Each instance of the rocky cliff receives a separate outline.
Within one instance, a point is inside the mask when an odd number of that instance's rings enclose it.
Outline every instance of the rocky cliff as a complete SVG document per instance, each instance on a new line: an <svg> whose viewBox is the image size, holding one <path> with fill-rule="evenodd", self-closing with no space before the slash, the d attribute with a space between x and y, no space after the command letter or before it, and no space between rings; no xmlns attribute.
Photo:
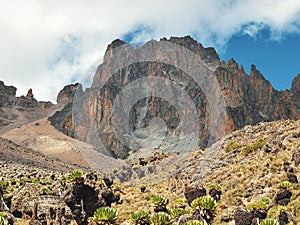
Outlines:
<svg viewBox="0 0 300 225"><path fill-rule="evenodd" d="M58 111L55 112L53 116L49 117L51 124L55 126L58 130L72 137L74 136L74 131L72 123L72 105L74 94L76 93L77 89L81 87L78 83L74 84L73 84L65 86L59 93L57 97L57 103L59 106L63 106L62 110Z"/></svg>
<svg viewBox="0 0 300 225"><path fill-rule="evenodd" d="M3 132L2 128L6 127L8 129L6 126L10 125L11 127L15 127L25 123L36 119L41 118L48 114L55 106L51 102L37 101L34 97L32 89L29 89L27 94L19 97L16 97L17 88L10 86L6 86L3 81L0 81L0 129L0 134Z"/></svg>
<svg viewBox="0 0 300 225"><path fill-rule="evenodd" d="M51 102L37 101L34 97L32 89L29 89L25 97L24 95L23 95L19 97L16 97L16 93L17 89L13 86L6 86L3 81L0 81L0 107L7 106L16 106L30 108L39 108L37 107L43 108L47 108L52 106L53 105Z"/></svg>
<svg viewBox="0 0 300 225"><path fill-rule="evenodd" d="M92 143L108 151L107 153L115 157L126 158L131 150L137 151L150 145L144 141L137 142L136 138L154 140L160 136L147 131L156 116L160 118L165 122L154 124L154 130L165 129L168 143L174 144L176 138L181 139L178 134L186 128L199 130L199 138L198 143L199 147L204 147L228 133L248 125L253 125L263 121L271 121L283 119L300 119L300 74L295 78L290 90L280 91L275 90L272 86L252 64L249 76L242 67L232 59L227 62L220 61L219 57L213 48L205 48L188 36L182 38L172 37L168 39L164 38L159 41L150 41L141 47L133 48L120 40L116 40L109 45L106 51L103 64L98 67L91 87L83 92L81 87L76 95L76 107L66 106L60 115L50 121L62 120L69 125L67 131L63 129L54 122L52 123L59 129L68 134L75 135L78 139ZM166 50L165 45L158 45L161 43L167 43L179 45L191 51L202 60L203 83L201 84L180 67L180 63L188 65L190 59L181 52L173 52ZM143 96L133 102L129 111L127 109L129 101L124 102L115 107L116 101L120 100L119 96L122 91L143 78L162 78L165 86L156 85L160 93L150 96L151 87L138 83L137 85L139 92L134 92L134 88L129 91L131 97L135 95ZM196 111L198 123L194 119L187 120L184 125L179 111L176 105L185 102L185 95L180 92L186 93L192 101L193 109L188 108L185 112L187 116L192 110ZM207 88L206 75L211 73L217 82L223 96L215 95L213 86ZM215 109L213 105L222 101L223 99L225 103L225 109L218 118L211 117ZM153 54L157 59L172 58L172 62L164 64L163 60L151 61L138 61L144 52L150 58ZM133 59L132 63L114 71L110 67L120 62L125 65L128 58ZM129 124L120 134L116 133L115 124ZM177 148L184 148L189 144L187 143L176 144ZM159 97L163 91L168 92L169 99L165 97ZM71 121L70 116L71 109L77 118ZM126 46L125 50L120 52L120 46ZM150 148L163 148L163 145L155 146ZM113 117L117 112L120 117Z"/></svg>

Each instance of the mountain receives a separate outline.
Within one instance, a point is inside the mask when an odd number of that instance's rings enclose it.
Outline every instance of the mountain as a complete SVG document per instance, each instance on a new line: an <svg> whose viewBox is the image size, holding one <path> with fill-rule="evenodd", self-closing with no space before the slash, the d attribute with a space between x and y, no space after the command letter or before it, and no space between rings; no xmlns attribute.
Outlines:
<svg viewBox="0 0 300 225"><path fill-rule="evenodd" d="M30 89L26 96L16 97L16 88L0 83L0 221L5 224L79 224L86 225L89 217L91 224L104 222L99 216L103 208L91 218L97 208L105 206L104 210L111 213L113 223L129 224L143 214L142 224L167 224L204 223L226 225L263 224L265 218L277 219L280 224L300 224L300 176L300 121L299 114L300 74L294 79L290 90L276 91L253 65L249 76L233 59L222 63L214 49L204 47L189 37L150 41L143 46L134 48L118 39L108 46L103 65L99 66L91 87L83 90L80 84L66 85L57 96L57 105L47 102L38 102ZM115 72L111 63L126 63L126 59L137 58L142 56L160 58L161 62L147 61L133 63ZM124 121L128 123L135 139L118 140L114 125L122 125ZM193 112L197 112L200 127L198 148L191 144L197 137L188 135L198 127ZM192 66L199 66L203 80L197 80L193 68L184 67L179 63L190 64L187 59L196 60ZM104 144L111 156L125 158L127 162L102 154L94 144ZM155 85L141 82L136 87L129 84L142 80L145 76ZM185 46L179 53L169 48L175 44ZM174 61L165 64L161 61L170 53ZM129 90L129 98L120 98L121 90ZM144 97L152 88L158 89L155 95ZM126 118L127 107L131 105L128 120L121 120ZM118 100L123 104L114 109ZM133 144L133 150L123 144ZM177 106L184 106L183 114ZM120 113L121 117L114 117L114 113ZM190 95L191 103L184 93ZM165 123L155 117L164 118ZM120 46L125 52L117 51ZM226 107L213 108L222 104ZM190 58L186 58L186 53L190 53ZM155 78L164 78L156 82ZM189 147L196 149L185 151ZM167 213L155 213L160 210ZM215 112L211 109L222 109Z"/></svg>
<svg viewBox="0 0 300 225"><path fill-rule="evenodd" d="M143 151L149 155L156 149L161 149L165 151L186 151L183 149L195 149L195 145L188 145L196 141L199 148L209 146L217 140L227 134L240 129L246 125L254 125L263 121L272 121L284 119L300 119L300 74L294 79L290 90L276 91L253 64L249 76L242 67L232 59L227 62L220 61L219 56L213 48L206 48L194 40L190 36L180 37L163 38L159 41L150 41L143 45L135 48L120 40L115 40L108 46L104 57L104 61L98 68L91 87L84 90L78 85L75 95L75 105L69 104L62 110L50 117L51 124L61 131L82 141L90 143L97 147L101 152L118 158L127 158L131 154ZM199 71L195 71L195 67L180 68L181 64L187 65L196 56L202 60ZM154 95L149 94L154 89L147 82L141 83L143 78L152 79L154 88L160 90ZM188 135L194 130L198 131L196 138ZM129 97L120 100L120 95L124 94L123 89ZM200 77L195 79L192 74L200 71ZM76 119L70 117L72 109ZM168 135L163 135L158 131L162 130ZM159 83L155 83L155 78L159 79ZM163 120L152 120L158 117ZM180 114L180 106L184 112ZM179 46L179 51L173 51ZM192 99L187 105L187 99ZM151 126L154 131L148 130ZM172 59L168 63L167 59ZM181 117L189 118L185 120ZM157 139L162 141L157 143Z"/></svg>

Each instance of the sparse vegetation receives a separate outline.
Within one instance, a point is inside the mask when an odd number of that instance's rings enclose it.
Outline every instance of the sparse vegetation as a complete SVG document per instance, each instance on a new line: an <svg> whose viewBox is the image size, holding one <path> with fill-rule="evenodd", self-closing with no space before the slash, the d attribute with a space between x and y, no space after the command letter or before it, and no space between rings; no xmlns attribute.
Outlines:
<svg viewBox="0 0 300 225"><path fill-rule="evenodd" d="M42 192L42 194L47 195L52 195L53 193L49 187L43 187Z"/></svg>
<svg viewBox="0 0 300 225"><path fill-rule="evenodd" d="M216 213L217 204L215 200L215 199L210 196L206 195L208 196L203 196L195 199L195 200L192 201L191 206L194 210L199 210L201 215L203 215L206 219L210 221L215 217Z"/></svg>
<svg viewBox="0 0 300 225"><path fill-rule="evenodd" d="M83 174L82 171L78 170L73 170L69 175L68 179L71 181L75 181L75 182L82 178Z"/></svg>
<svg viewBox="0 0 300 225"><path fill-rule="evenodd" d="M200 215L205 221L198 220L188 221L186 225L196 225L217 224L224 225L233 224L235 212L238 206L245 205L245 212L251 214L257 213L261 216L260 225L279 224L279 215L286 213L289 217L289 224L300 224L300 184L288 182L287 172L283 168L283 164L288 165L299 178L300 168L295 166L292 156L293 152L291 149L299 148L300 144L293 142L285 141L285 151L276 137L271 141L265 133L259 134L245 140L239 137L230 139L220 146L226 146L221 149L216 161L212 166L213 170L205 177L198 179L202 173L197 169L203 155L203 151L192 152L193 156L182 161L188 166L184 173L178 173L176 179L168 181L163 178L164 174L160 171L156 174L150 174L141 179L126 181L114 180L114 185L106 185L103 179L104 175L97 173L98 179L90 183L87 177L84 183L95 187L99 194L107 189L115 194L119 194L121 199L117 204L113 203L110 208L106 207L97 209L93 217L88 218L91 224L103 224L107 225L120 224L124 222L136 225L176 224L182 215L186 218L191 218L195 215ZM13 199L16 192L27 186L34 189L35 196L50 195L56 196L60 193L57 184L66 189L73 185L78 185L73 182L86 176L79 170L75 170L70 173L56 173L53 180L51 172L36 176L34 172L25 172L13 177L0 174L3 178L0 182L1 189L4 191L3 198L7 203ZM183 186L188 184L206 188L207 196L195 198L190 207L185 198ZM227 146L233 146L242 151L248 146L252 147L249 154L225 154ZM288 202L282 207L276 199L276 194L290 192ZM212 189L222 191L222 195L218 202L209 195ZM282 136L289 137L291 130L284 130ZM266 140L273 153L265 151ZM114 170L114 174L125 173L126 169L121 170ZM40 196L44 199L53 198L48 196ZM136 172L148 168L140 167ZM167 166L162 170L169 170ZM5 223L7 223L7 216L5 216ZM141 186L146 189L141 191ZM156 167L156 163L150 166ZM22 220L20 224L26 223ZM176 165L178 169L182 167ZM238 144L227 143L234 142Z"/></svg>
<svg viewBox="0 0 300 225"><path fill-rule="evenodd" d="M186 221L185 225L208 225L207 222L203 221L196 220L192 220L187 222Z"/></svg>
<svg viewBox="0 0 300 225"><path fill-rule="evenodd" d="M263 139L258 139L257 141L244 147L243 146L242 153L245 155L249 154L263 147L266 143L267 142Z"/></svg>
<svg viewBox="0 0 300 225"><path fill-rule="evenodd" d="M149 212L147 212L143 210L139 210L139 211L133 213L131 218L133 223L136 225L145 225L150 224L150 216Z"/></svg>
<svg viewBox="0 0 300 225"><path fill-rule="evenodd" d="M169 200L168 199L164 197L159 195L156 195L152 197L152 201L154 205L155 209L154 208L155 212L165 212L168 210L166 209L168 202L169 204Z"/></svg>
<svg viewBox="0 0 300 225"><path fill-rule="evenodd" d="M6 190L9 184L9 182L5 180L0 180L0 189L2 190Z"/></svg>
<svg viewBox="0 0 300 225"><path fill-rule="evenodd" d="M231 151L242 147L242 145L241 144L236 142L237 141L234 141L230 142L230 143L226 145L225 150L225 152L231 152Z"/></svg>
<svg viewBox="0 0 300 225"><path fill-rule="evenodd" d="M280 183L280 187L287 189L291 188L292 184L288 181L284 181Z"/></svg>
<svg viewBox="0 0 300 225"><path fill-rule="evenodd" d="M171 218L171 216L164 212L157 212L159 213L155 213L151 218L151 221L153 225L167 225L172 223Z"/></svg>
<svg viewBox="0 0 300 225"><path fill-rule="evenodd" d="M274 219L266 219L261 222L260 223L259 225L279 225L279 222Z"/></svg>
<svg viewBox="0 0 300 225"><path fill-rule="evenodd" d="M8 215L4 212L0 212L0 225L8 225L7 216Z"/></svg>
<svg viewBox="0 0 300 225"><path fill-rule="evenodd" d="M95 211L94 215L90 220L90 222L95 222L96 224L103 225L108 225L117 224L118 217L118 213L113 209L109 207L101 207Z"/></svg>

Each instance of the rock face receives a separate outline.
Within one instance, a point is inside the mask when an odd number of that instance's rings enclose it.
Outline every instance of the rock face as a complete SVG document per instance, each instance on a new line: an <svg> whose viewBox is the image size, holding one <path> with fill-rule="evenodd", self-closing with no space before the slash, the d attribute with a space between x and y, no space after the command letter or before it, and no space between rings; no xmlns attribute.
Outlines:
<svg viewBox="0 0 300 225"><path fill-rule="evenodd" d="M19 97L16 97L16 93L17 89L12 86L5 86L4 82L0 81L0 129L10 124L19 124L28 122L44 116L48 114L54 106L51 102L37 101L34 97L32 89L29 90L26 96L23 95Z"/></svg>
<svg viewBox="0 0 300 225"><path fill-rule="evenodd" d="M77 89L82 87L77 83L65 86L59 93L57 97L57 104L64 107L63 108L63 109L59 111L56 111L49 119L52 125L54 126L60 131L72 137L74 136L74 131L72 123L72 105L74 94L76 93Z"/></svg>
<svg viewBox="0 0 300 225"><path fill-rule="evenodd" d="M295 78L291 91L276 91L271 85L256 68L253 64L251 67L250 77L244 71L234 60L231 60L227 63L222 63L222 65L216 69L215 74L218 80L226 100L227 111L229 120L227 122L229 132L239 129L247 125L253 125L263 121L271 121L283 119L298 119L300 115L299 110L300 105L296 105L296 98L295 98L297 90L296 83L299 85L299 79Z"/></svg>
<svg viewBox="0 0 300 225"><path fill-rule="evenodd" d="M167 135L175 137L185 126L195 128L195 123L181 124L180 111L164 97L150 96L138 99L131 108L127 121L115 119L114 114L118 112L126 119L124 108L128 106L126 101L122 107L114 109L115 101L120 93L132 83L146 77L163 78L166 85L175 82L179 90L186 92L196 109L199 122L199 147L206 147L213 140L218 139L228 133L248 125L253 125L263 121L271 121L283 119L300 119L300 74L293 81L291 90L277 91L271 85L252 64L250 74L246 74L242 66L238 65L233 59L226 62L221 62L214 48L205 48L188 36L182 38L172 37L168 39L163 38L159 42L151 41L142 46L135 49L131 47L127 48L122 54L115 49L127 43L117 39L108 46L104 59L104 63L99 66L95 75L92 86L84 91L80 87L75 95L77 107L75 114L81 117L74 122L70 116L70 104L59 117L62 125L53 124L60 130L69 135L74 135L79 139L100 146L102 143L113 157L126 158L131 150L136 150L144 147L129 137L130 132L136 134L137 131L144 130L151 126L152 118L159 117L165 122ZM178 66L182 61L188 63L189 59L180 53L172 55L173 65L157 62L147 61L133 63L116 71L110 71L105 67L112 62L123 62L124 58L133 58L138 59L141 49L150 47L163 42L180 45L190 50L200 57L205 64L205 68L213 73L214 79L218 81L221 91L224 97L226 109L222 115L226 119L226 123L221 120L215 125L216 131L224 129L226 133L211 133L210 129L214 121L221 118L210 118L213 110L209 100L210 93L204 92L201 86ZM160 90L169 92L173 102L184 102L184 94L178 94L177 89L170 84L171 88L162 89L158 86ZM112 124L123 124L129 122L129 129L120 134L124 140L120 141ZM164 47L148 53L164 58ZM60 93L59 98L61 102L69 102L71 99ZM139 85L140 93L149 93L149 89ZM220 97L216 95L215 102L221 101ZM128 94L135 95L134 90ZM114 72L112 76L108 76L110 72Z"/></svg>
<svg viewBox="0 0 300 225"><path fill-rule="evenodd" d="M23 107L32 108L38 107L38 101L34 98L32 90L30 88L26 96L16 97L16 93L17 89L15 87L11 86L7 86L3 83L5 82L0 81L0 107L7 106L19 106ZM46 104L40 103L44 105Z"/></svg>
<svg viewBox="0 0 300 225"><path fill-rule="evenodd" d="M299 116L300 110L300 97L299 99L300 93L300 74L298 74L297 77L296 76L292 82L292 85L290 93L291 93L291 97L293 104L295 107L298 114Z"/></svg>
<svg viewBox="0 0 300 225"><path fill-rule="evenodd" d="M79 86L79 83L75 83L75 84L68 85L63 88L59 93L57 97L57 104L62 105L66 105L70 103L72 103L74 95L76 91Z"/></svg>
<svg viewBox="0 0 300 225"><path fill-rule="evenodd" d="M7 86L3 83L5 82L0 81L0 107L4 105L9 105L13 104L17 89L15 87L11 86Z"/></svg>

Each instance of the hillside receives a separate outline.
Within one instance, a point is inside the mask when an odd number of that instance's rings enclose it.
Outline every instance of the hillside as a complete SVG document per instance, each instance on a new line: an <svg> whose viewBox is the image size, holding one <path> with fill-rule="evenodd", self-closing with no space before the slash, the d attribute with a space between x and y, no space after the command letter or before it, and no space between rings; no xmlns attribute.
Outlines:
<svg viewBox="0 0 300 225"><path fill-rule="evenodd" d="M106 201L98 204L106 207L109 201L117 201L110 206L118 212L118 223L126 222L132 224L131 214L139 210L144 210L153 215L152 219L157 216L154 211L153 198L158 195L168 199L168 203L160 203L166 207L172 221L177 221L179 213L186 214L183 218L191 219L190 215L197 215L196 211L188 205L194 199L204 194L203 190L216 198L216 206L211 224L257 224L252 221L263 221L265 217L280 220L282 224L300 224L300 185L298 181L300 177L300 121L284 120L272 122L264 122L254 126L247 126L242 129L224 137L209 148L181 154L171 153L165 154L159 151L153 156L138 163L132 163L131 167L114 169L110 175L85 173L85 184L95 186L96 190L101 201ZM15 187L16 183L24 182L24 178L18 178L13 174L12 169L1 175L8 183L6 190L8 196L19 196L22 190L37 190L40 194L38 204L46 204L46 209L51 206L52 202L59 201L68 192L62 186L63 193L57 193L60 183L70 177L70 173L63 173L49 172L37 178L37 173L31 172L30 179L25 181L25 189ZM29 204L24 213L30 213L34 198L32 193L28 191L29 198L24 199ZM71 216L70 211L62 216L69 221L79 219L76 215ZM13 197L11 205L15 205L19 198ZM59 202L59 207L64 207L69 210L65 204ZM207 219L204 212L198 219ZM105 197L107 192L111 192L109 200ZM220 191L217 195L213 194L212 189ZM106 177L113 178L113 186L111 183ZM68 187L73 186L68 179ZM38 209L37 215L41 214L41 209ZM179 207L186 211L175 210ZM47 198L48 205L44 202ZM55 206L53 210L59 210ZM50 178L51 173L54 177ZM15 216L19 215L14 212Z"/></svg>
<svg viewBox="0 0 300 225"><path fill-rule="evenodd" d="M123 184L125 194L123 197L131 207L126 208L124 205L116 206L121 215L125 214L127 219L131 213L138 209L148 210L152 208L151 201L147 201L147 196L152 194L157 195L162 195L169 199L171 204L168 206L173 208L175 199L183 198L187 187L209 188L213 184L220 185L222 192L221 199L218 203L218 212L213 224L232 224L234 213L238 207L245 208L253 203L265 197L272 199L270 206L267 211L269 217L276 218L280 209L274 197L279 190L282 182L290 180L293 183L290 189L293 193L290 204L282 208L289 212L290 218L293 218L295 224L300 223L300 208L298 203L300 199L300 187L297 180L293 180L296 176L299 180L300 170L300 121L291 121L287 120L268 123L261 123L255 126L248 126L223 138L210 148L193 152L189 154L176 156L176 154L171 155L157 162L155 162L143 167L138 166L133 169L134 173L131 175L131 179ZM140 190L142 186L146 187L147 192L142 194ZM116 172L118 178L119 174L127 173L126 172ZM215 158L208 158L208 155L215 155ZM125 176L121 174L121 179Z"/></svg>
<svg viewBox="0 0 300 225"><path fill-rule="evenodd" d="M21 152L16 155L21 159L23 149L34 152L31 154L40 154L52 159L48 163L56 161L69 165L73 168L83 167L95 169L99 171L109 171L113 168L126 165L125 162L119 161L100 153L92 146L66 135L53 127L48 118L73 100L73 96L76 89L76 85L70 85L66 87L58 94L57 105L55 105L50 102L38 102L33 96L31 88L26 96L16 97L16 88L11 86L7 86L2 82L0 82L0 137L3 138L3 142L9 142L16 145ZM39 164L41 160L34 158L32 162L36 161L35 164Z"/></svg>

